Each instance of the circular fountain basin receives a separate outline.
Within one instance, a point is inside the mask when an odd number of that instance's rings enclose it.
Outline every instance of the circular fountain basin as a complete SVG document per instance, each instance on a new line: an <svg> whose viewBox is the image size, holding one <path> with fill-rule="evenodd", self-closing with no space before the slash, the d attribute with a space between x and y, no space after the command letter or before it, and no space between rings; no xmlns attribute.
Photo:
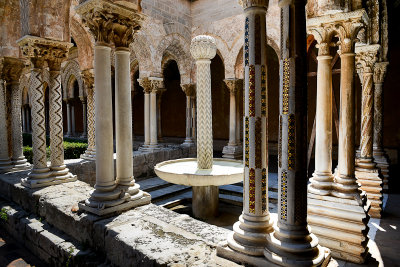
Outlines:
<svg viewBox="0 0 400 267"><path fill-rule="evenodd" d="M216 186L232 184L243 181L243 165L242 161L227 159L213 159L213 168L206 170L197 170L197 158L185 158L183 159L171 160L160 163L155 166L155 173L162 179L171 183L189 186Z"/></svg>

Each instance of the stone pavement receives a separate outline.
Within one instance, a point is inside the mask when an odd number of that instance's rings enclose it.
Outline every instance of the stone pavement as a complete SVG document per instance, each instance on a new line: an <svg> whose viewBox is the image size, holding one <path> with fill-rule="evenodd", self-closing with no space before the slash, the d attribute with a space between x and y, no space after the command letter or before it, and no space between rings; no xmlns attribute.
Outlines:
<svg viewBox="0 0 400 267"><path fill-rule="evenodd" d="M4 232L0 230L0 266L9 267L18 267L35 266L37 267L44 266L41 261L41 260L34 256L29 251L19 244L12 238Z"/></svg>

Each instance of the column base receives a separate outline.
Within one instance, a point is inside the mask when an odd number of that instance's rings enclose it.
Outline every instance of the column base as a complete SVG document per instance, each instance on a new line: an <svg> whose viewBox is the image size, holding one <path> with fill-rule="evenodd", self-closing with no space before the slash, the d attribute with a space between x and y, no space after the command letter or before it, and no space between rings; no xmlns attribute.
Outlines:
<svg viewBox="0 0 400 267"><path fill-rule="evenodd" d="M333 196L324 196L308 193L308 223L311 228L313 234L317 236L319 240L319 245L326 247L330 249L333 257L347 261L353 262L359 264L364 263L366 257L368 253L368 249L367 244L369 240L367 236L369 229L367 225L370 218L368 212L370 205L363 191L358 199L354 199L341 198Z"/></svg>
<svg viewBox="0 0 400 267"><path fill-rule="evenodd" d="M389 163L388 158L385 152L383 151L375 151L374 149L373 158L374 156L374 161L381 172L383 180L383 192L387 192L389 188Z"/></svg>
<svg viewBox="0 0 400 267"><path fill-rule="evenodd" d="M88 148L85 152L85 153L80 156L81 159L90 160L96 160L96 153L95 149L90 149Z"/></svg>
<svg viewBox="0 0 400 267"><path fill-rule="evenodd" d="M242 159L243 157L243 150L242 146L236 145L231 145L227 144L229 145L223 147L223 152L222 150L223 155L222 156L223 158L238 159Z"/></svg>
<svg viewBox="0 0 400 267"><path fill-rule="evenodd" d="M13 170L17 170L15 171L22 170L27 170L31 168L31 164L28 162L24 156L21 157L17 159L12 159L13 166Z"/></svg>
<svg viewBox="0 0 400 267"><path fill-rule="evenodd" d="M219 190L218 186L192 186L192 209L194 217L197 218L206 220L207 219L216 217L218 215L219 199Z"/></svg>
<svg viewBox="0 0 400 267"><path fill-rule="evenodd" d="M382 206L383 202L382 185L383 184L382 179L379 173L379 168L367 169L356 167L355 170L355 177L357 178L357 182L361 185L360 189L366 192L368 200L371 202L371 207L368 213L371 217L376 218L381 218Z"/></svg>
<svg viewBox="0 0 400 267"><path fill-rule="evenodd" d="M139 147L138 151L143 152L152 152L160 150L164 147L163 146L158 144L154 145L150 145L152 144L148 145L143 145L140 147Z"/></svg>
<svg viewBox="0 0 400 267"><path fill-rule="evenodd" d="M86 135L85 133L81 135L80 138L85 139L87 139L87 133Z"/></svg>
<svg viewBox="0 0 400 267"><path fill-rule="evenodd" d="M139 190L139 192L131 197L125 198L122 202L112 206L106 207L103 203L99 202L97 207L89 206L87 201L82 201L78 203L79 209L84 211L90 213L103 217L104 216L112 216L137 207L149 204L151 203L151 195L146 192Z"/></svg>
<svg viewBox="0 0 400 267"><path fill-rule="evenodd" d="M193 140L194 139L188 138L187 137L181 145L182 146L194 146L195 144Z"/></svg>
<svg viewBox="0 0 400 267"><path fill-rule="evenodd" d="M13 167L12 161L9 159L0 159L0 173L4 173L12 171Z"/></svg>

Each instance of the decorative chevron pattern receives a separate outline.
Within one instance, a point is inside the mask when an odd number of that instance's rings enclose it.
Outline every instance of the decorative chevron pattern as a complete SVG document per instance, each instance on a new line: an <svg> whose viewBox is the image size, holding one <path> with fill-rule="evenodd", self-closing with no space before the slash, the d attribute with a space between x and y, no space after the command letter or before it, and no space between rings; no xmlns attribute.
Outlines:
<svg viewBox="0 0 400 267"><path fill-rule="evenodd" d="M0 131L0 160L7 160L9 159L8 152L8 140L6 122L6 109L5 92L5 88L4 81L0 79L0 124L1 122Z"/></svg>
<svg viewBox="0 0 400 267"><path fill-rule="evenodd" d="M95 93L94 89L90 89L92 90L88 90L87 103L87 118L88 126L87 124L88 130L88 147L92 152L95 148Z"/></svg>
<svg viewBox="0 0 400 267"><path fill-rule="evenodd" d="M51 158L51 166L60 166L64 164L64 159L63 136L63 128L62 105L61 82L61 76L59 71L50 71L50 86L49 90L50 104L50 136Z"/></svg>
<svg viewBox="0 0 400 267"><path fill-rule="evenodd" d="M362 104L362 112L361 135L360 145L361 149L361 158L372 158L373 148L373 88L373 77L372 73L364 73L363 78Z"/></svg>
<svg viewBox="0 0 400 267"><path fill-rule="evenodd" d="M46 158L46 140L45 117L44 92L44 83L42 77L42 71L37 69L33 69L31 73L31 82L30 80L31 87L30 87L32 102L31 116L32 120L32 135L33 157L33 169L45 168L47 167Z"/></svg>
<svg viewBox="0 0 400 267"><path fill-rule="evenodd" d="M22 93L18 82L12 86L11 99L11 108L12 122L11 120L12 135L13 159L20 159L24 157L22 147L23 147L22 132L21 109L21 103Z"/></svg>
<svg viewBox="0 0 400 267"><path fill-rule="evenodd" d="M213 146L212 123L212 113L211 90L211 85L210 62L197 62L197 132L197 160L199 169L211 169L213 164Z"/></svg>

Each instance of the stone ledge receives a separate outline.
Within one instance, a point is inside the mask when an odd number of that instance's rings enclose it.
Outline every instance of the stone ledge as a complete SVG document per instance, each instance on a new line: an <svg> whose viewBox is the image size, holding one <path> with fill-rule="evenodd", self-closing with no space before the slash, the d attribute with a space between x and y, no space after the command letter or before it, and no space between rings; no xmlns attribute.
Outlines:
<svg viewBox="0 0 400 267"><path fill-rule="evenodd" d="M62 184L40 189L26 189L19 183L20 179L26 177L27 172L0 175L0 196L16 203L26 210L30 210L44 222L72 240L91 248L92 250L105 255L111 264L119 266L129 264L133 266L153 265L170 265L183 263L187 266L236 266L231 262L216 256L216 247L218 243L226 240L229 230L208 224L152 204L146 205L126 212L116 217L104 218L88 214L71 212L71 209L76 207L78 202L87 198L92 187L83 182L79 181ZM19 232L17 224L11 224L10 233ZM24 217L26 213L21 209L20 216ZM52 245L52 250L60 247L56 245ZM22 236L19 241L24 241Z"/></svg>

